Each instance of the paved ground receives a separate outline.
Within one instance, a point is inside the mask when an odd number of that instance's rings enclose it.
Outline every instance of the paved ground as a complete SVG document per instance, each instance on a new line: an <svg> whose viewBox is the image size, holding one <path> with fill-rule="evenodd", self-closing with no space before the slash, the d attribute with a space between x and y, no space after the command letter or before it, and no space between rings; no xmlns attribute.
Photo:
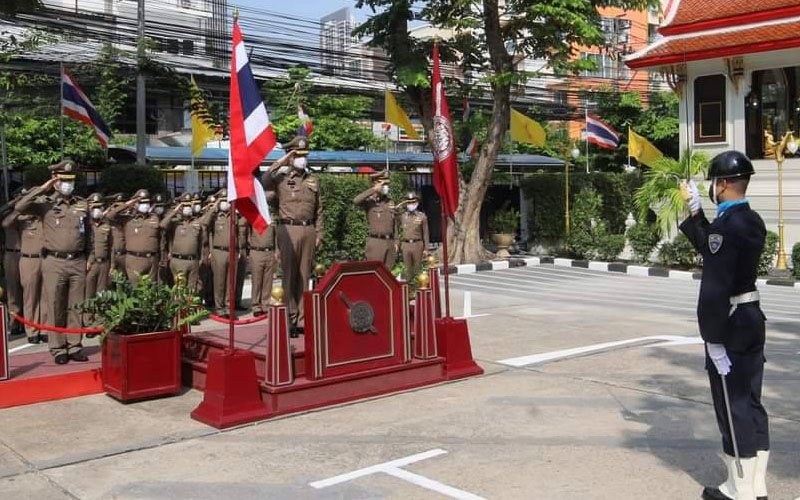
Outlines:
<svg viewBox="0 0 800 500"><path fill-rule="evenodd" d="M462 314L465 291L471 294L473 350L487 372L486 376L219 432L187 418L202 396L193 390L178 397L123 406L102 395L0 411L0 499L101 498L259 498L318 498L671 499L697 498L702 484L718 480L724 469L716 456L719 445L693 316L697 282L625 276L543 266L452 277L454 313ZM800 315L796 306L800 291L767 286L762 295L769 321L765 400L772 417L773 459L769 474L771 500L794 499L800 495L800 374Z"/></svg>

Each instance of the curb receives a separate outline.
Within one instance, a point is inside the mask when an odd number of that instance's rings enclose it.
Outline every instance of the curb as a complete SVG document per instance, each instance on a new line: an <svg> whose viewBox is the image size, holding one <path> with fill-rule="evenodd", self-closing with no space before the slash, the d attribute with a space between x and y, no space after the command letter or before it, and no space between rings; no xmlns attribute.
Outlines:
<svg viewBox="0 0 800 500"><path fill-rule="evenodd" d="M595 271L624 274L643 277L656 277L688 281L701 280L702 272L695 272L628 264L616 262L610 262L578 260L545 256L540 257L530 256L522 256L520 257L512 257L506 260L490 261L485 261L475 264L466 264L449 267L449 274L471 274L479 272L503 270L520 267L532 267L544 265L551 265L555 267L580 268ZM795 281L791 279L759 278L756 284L760 286L778 286L786 288L800 288L800 281Z"/></svg>

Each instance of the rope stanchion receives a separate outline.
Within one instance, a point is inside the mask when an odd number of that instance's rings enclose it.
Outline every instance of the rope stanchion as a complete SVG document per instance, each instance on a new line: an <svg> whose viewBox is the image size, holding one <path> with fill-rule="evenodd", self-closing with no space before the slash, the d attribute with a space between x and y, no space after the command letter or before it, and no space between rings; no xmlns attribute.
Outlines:
<svg viewBox="0 0 800 500"><path fill-rule="evenodd" d="M214 314L210 314L209 319L223 324L230 325L231 323L238 326L254 324L268 319L268 315L257 316L252 318L241 320L231 320L227 318Z"/></svg>
<svg viewBox="0 0 800 500"><path fill-rule="evenodd" d="M83 334L99 334L104 332L104 328L68 328L45 324L41 324L27 319L17 314L13 314L13 318L20 323L35 329L64 334L74 334L78 335Z"/></svg>

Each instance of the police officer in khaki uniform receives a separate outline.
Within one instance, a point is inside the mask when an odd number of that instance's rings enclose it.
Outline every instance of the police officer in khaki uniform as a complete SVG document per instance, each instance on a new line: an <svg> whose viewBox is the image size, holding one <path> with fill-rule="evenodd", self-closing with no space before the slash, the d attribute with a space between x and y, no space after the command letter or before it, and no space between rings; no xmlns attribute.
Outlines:
<svg viewBox="0 0 800 500"><path fill-rule="evenodd" d="M245 220L231 213L230 204L226 198L228 192L222 191L213 209L205 215L211 219L209 226L209 236L211 251L211 266L213 277L214 301L214 308L222 316L227 316L229 303L228 290L228 261L230 257L230 225L232 216L237 226L237 245L236 254L233 258L237 258L237 279L243 255L246 259L246 249L248 233L248 226Z"/></svg>
<svg viewBox="0 0 800 500"><path fill-rule="evenodd" d="M272 286L277 265L275 254L276 242L274 225L270 224L264 233L251 230L249 235L248 246L251 275L251 285L252 289L251 298L252 313L256 316L266 315L270 304Z"/></svg>
<svg viewBox="0 0 800 500"><path fill-rule="evenodd" d="M213 278L213 273L211 267L211 260L212 248L209 246L203 250L200 265L201 296L206 307L210 309L214 309ZM210 245L210 226L217 201L217 194L207 197L204 202L199 195L193 202L193 211L198 217L206 231L207 236L206 240Z"/></svg>
<svg viewBox="0 0 800 500"><path fill-rule="evenodd" d="M203 250L207 245L207 232L199 218L194 215L191 196L187 193L180 198L177 205L169 212L165 216L161 222L161 227L168 241L168 256L169 268L175 281L179 272L186 277L186 283L189 288L196 292L200 290L200 282L199 269Z"/></svg>
<svg viewBox="0 0 800 500"><path fill-rule="evenodd" d="M15 226L19 234L20 245L19 262L19 281L22 287L22 297L24 317L35 322L46 323L46 319L42 313L41 300L42 277L41 270L41 255L44 242L41 218L34 215L22 215L16 210L2 222L4 226L11 225ZM29 343L35 344L46 340L47 335L41 335L40 331L29 326L25 326Z"/></svg>
<svg viewBox="0 0 800 500"><path fill-rule="evenodd" d="M111 209L107 215L110 220L114 221L124 219L123 228L126 248L125 261L125 270L128 278L133 284L137 283L140 275L149 275L151 279L156 280L162 242L159 217L151 211L150 194L146 189L140 189L135 194L132 199L123 205ZM135 208L133 212L129 210Z"/></svg>
<svg viewBox="0 0 800 500"><path fill-rule="evenodd" d="M49 167L55 176L43 185L32 190L18 201L16 208L20 213L40 216L42 220L44 240L44 257L42 263L43 285L43 297L49 321L55 326L81 328L81 315L74 307L85 298L86 254L88 243L87 225L88 209L85 201L72 195L77 167L71 162L66 161ZM57 364L66 364L69 360L87 361L87 357L82 352L82 335L68 335L52 332L49 336L49 348ZM54 187L57 193L49 194Z"/></svg>
<svg viewBox="0 0 800 500"><path fill-rule="evenodd" d="M125 272L125 248L124 218L120 218L113 220L107 218L111 225L112 231L112 256L111 269ZM121 206L125 205L124 195L121 193L117 193L111 196L113 202L108 211L109 213L113 210Z"/></svg>
<svg viewBox="0 0 800 500"><path fill-rule="evenodd" d="M112 226L105 216L105 202L103 196L99 193L94 193L87 199L91 220L91 248L87 264L86 298L94 297L97 292L108 290L110 284L110 278L112 254Z"/></svg>
<svg viewBox="0 0 800 500"><path fill-rule="evenodd" d="M15 223L18 213L13 212L14 206L19 197L4 207L6 214L2 222L4 237L4 246L3 265L5 274L6 296L9 313L22 315L24 297L19 272L21 242L19 226ZM14 320L11 331L12 335L23 334L24 328Z"/></svg>
<svg viewBox="0 0 800 500"><path fill-rule="evenodd" d="M421 267L423 257L427 254L427 249L429 245L429 234L428 221L426 215L418 210L419 204L419 197L413 193L408 193L402 204L406 209L399 217L400 248L405 269L404 277L407 282L411 282L419 271Z"/></svg>
<svg viewBox="0 0 800 500"><path fill-rule="evenodd" d="M388 196L389 192L389 175L387 171L383 171L371 175L373 186L355 197L353 201L355 205L363 207L366 211L368 226L368 237L365 250L366 260L383 262L386 267L390 269L394 266L396 258L395 221L395 215L394 208Z"/></svg>
<svg viewBox="0 0 800 500"><path fill-rule="evenodd" d="M162 229L160 238L159 255L159 260L157 274L157 278L160 282L172 285L172 276L169 268L168 249L168 240L164 231ZM155 193L152 197L152 204L151 213L158 217L159 225L163 219L166 209L166 201L163 195L159 193Z"/></svg>
<svg viewBox="0 0 800 500"><path fill-rule="evenodd" d="M313 267L316 248L321 244L323 232L322 201L319 180L309 172L307 158L309 151L306 137L297 136L283 148L289 152L273 164L264 175L262 180L268 192L268 199L278 206L278 217L275 221L277 242L280 253L283 276L283 286L291 324L291 333L295 336L303 332L303 293L307 290Z"/></svg>

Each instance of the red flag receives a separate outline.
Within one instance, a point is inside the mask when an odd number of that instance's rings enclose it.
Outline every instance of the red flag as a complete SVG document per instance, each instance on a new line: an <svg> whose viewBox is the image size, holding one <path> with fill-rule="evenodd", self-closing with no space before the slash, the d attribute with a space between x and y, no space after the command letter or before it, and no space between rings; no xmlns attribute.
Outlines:
<svg viewBox="0 0 800 500"><path fill-rule="evenodd" d="M230 108L230 163L228 171L228 201L238 201L235 205L238 210L259 233L265 231L270 220L265 193L259 181L254 175L263 159L276 145L276 137L252 73L239 24L235 18L233 30L233 48L231 61Z"/></svg>
<svg viewBox="0 0 800 500"><path fill-rule="evenodd" d="M433 126L434 186L441 200L443 214L449 217L453 217L458 207L459 194L458 168L452 127L452 123L441 76L438 44L434 44L433 53L433 71L432 80L434 113Z"/></svg>

